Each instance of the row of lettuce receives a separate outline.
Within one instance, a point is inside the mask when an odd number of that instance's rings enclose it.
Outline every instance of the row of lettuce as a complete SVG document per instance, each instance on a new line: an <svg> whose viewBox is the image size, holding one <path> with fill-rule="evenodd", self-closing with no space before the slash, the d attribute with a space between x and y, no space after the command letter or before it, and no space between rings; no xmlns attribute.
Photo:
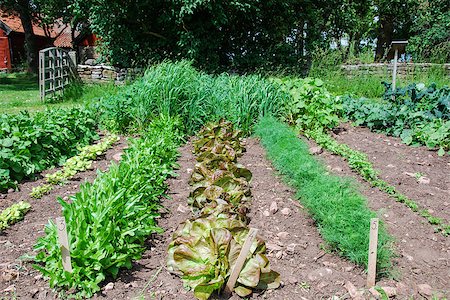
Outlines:
<svg viewBox="0 0 450 300"><path fill-rule="evenodd" d="M233 124L222 120L218 123L208 124L198 133L198 138L194 143L194 151L198 162L195 166L190 181L192 188L188 201L196 217L187 220L181 224L174 234L168 249L168 270L182 278L184 284L194 291L194 295L199 299L206 300L215 292L220 293L230 275L233 268L237 261L246 239L249 234L249 219L246 215L251 204L250 182L252 175L250 171L243 166L237 163L237 159L245 150L240 141L241 132L233 129ZM265 243L258 235L251 243L246 262L238 277L234 291L241 297L249 296L254 289L270 289L277 288L280 284L280 275L271 269L269 261L265 254L266 250Z"/></svg>

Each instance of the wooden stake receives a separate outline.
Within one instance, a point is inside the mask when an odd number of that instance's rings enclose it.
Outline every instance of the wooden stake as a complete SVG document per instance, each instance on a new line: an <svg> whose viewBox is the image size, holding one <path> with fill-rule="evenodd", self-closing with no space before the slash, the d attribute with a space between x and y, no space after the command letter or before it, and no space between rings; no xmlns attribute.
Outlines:
<svg viewBox="0 0 450 300"><path fill-rule="evenodd" d="M394 58L394 62L392 80L393 80L392 85L392 91L395 92L396 88L396 79L397 67L398 53L398 49L399 48L395 47ZM392 95L392 100L395 100L395 95Z"/></svg>
<svg viewBox="0 0 450 300"><path fill-rule="evenodd" d="M376 273L377 250L378 236L378 227L379 219L377 218L372 218L370 222L370 232L369 243L368 264L368 268L367 287L370 288L374 286L375 285Z"/></svg>
<svg viewBox="0 0 450 300"><path fill-rule="evenodd" d="M64 217L58 217L60 218L56 218L56 223L58 231L58 239L60 244L62 257L62 262L64 270L69 272L72 273L73 271L71 264L70 251L66 225Z"/></svg>
<svg viewBox="0 0 450 300"><path fill-rule="evenodd" d="M255 239L258 231L258 229L252 228L250 228L249 232L240 252L235 264L232 270L224 291L225 295L231 295L234 289L235 284L243 267L247 257L247 255L250 249L254 239Z"/></svg>

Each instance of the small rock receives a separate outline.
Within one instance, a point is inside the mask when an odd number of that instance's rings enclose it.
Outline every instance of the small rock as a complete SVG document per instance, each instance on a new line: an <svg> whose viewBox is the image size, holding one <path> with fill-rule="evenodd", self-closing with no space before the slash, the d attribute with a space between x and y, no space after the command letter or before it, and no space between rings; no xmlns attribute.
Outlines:
<svg viewBox="0 0 450 300"><path fill-rule="evenodd" d="M395 165L389 164L385 167L391 168L395 168Z"/></svg>
<svg viewBox="0 0 450 300"><path fill-rule="evenodd" d="M288 282L292 284L297 284L298 282L297 278L293 276L292 276L288 278Z"/></svg>
<svg viewBox="0 0 450 300"><path fill-rule="evenodd" d="M349 281L347 281L344 286L347 290L350 296L354 299L363 299L363 293L357 290L357 288Z"/></svg>
<svg viewBox="0 0 450 300"><path fill-rule="evenodd" d="M276 244L272 243L268 243L270 242L266 243L266 248L270 251L278 251L282 250L282 247Z"/></svg>
<svg viewBox="0 0 450 300"><path fill-rule="evenodd" d="M355 268L351 266L346 267L342 268L345 270L343 271L350 272Z"/></svg>
<svg viewBox="0 0 450 300"><path fill-rule="evenodd" d="M292 254L296 253L295 252L295 247L296 249L297 244L293 243L291 244L289 244L286 249L287 251L288 252Z"/></svg>
<svg viewBox="0 0 450 300"><path fill-rule="evenodd" d="M104 291L108 291L113 289L114 287L114 283L112 282L108 283L103 289Z"/></svg>
<svg viewBox="0 0 450 300"><path fill-rule="evenodd" d="M279 250L281 251L278 251L275 255L275 256L277 259L281 259L283 255L283 251Z"/></svg>
<svg viewBox="0 0 450 300"><path fill-rule="evenodd" d="M263 213L263 216L268 217L270 216L270 212L267 210L266 209Z"/></svg>
<svg viewBox="0 0 450 300"><path fill-rule="evenodd" d="M36 295L39 291L39 289L35 288L36 289L32 289L30 292L32 298L35 298Z"/></svg>
<svg viewBox="0 0 450 300"><path fill-rule="evenodd" d="M193 169L189 168L186 170L187 174L192 174L193 173Z"/></svg>
<svg viewBox="0 0 450 300"><path fill-rule="evenodd" d="M387 286L385 287L380 287L384 290L388 297L393 297L397 295L397 291L396 288Z"/></svg>
<svg viewBox="0 0 450 300"><path fill-rule="evenodd" d="M4 292L14 292L16 289L14 284L11 285L7 287L7 288L2 291Z"/></svg>
<svg viewBox="0 0 450 300"><path fill-rule="evenodd" d="M331 262L326 261L325 260L322 264L327 267L336 267L336 264Z"/></svg>
<svg viewBox="0 0 450 300"><path fill-rule="evenodd" d="M311 153L309 154L316 155L323 153L323 151L322 147L318 146L316 147L311 147L309 151Z"/></svg>
<svg viewBox="0 0 450 300"><path fill-rule="evenodd" d="M186 213L190 212L190 211L189 207L188 207L184 205L180 204L177 209L177 211L182 213Z"/></svg>
<svg viewBox="0 0 450 300"><path fill-rule="evenodd" d="M433 292L433 291L430 285L426 284L419 284L417 285L419 294L427 298L428 297L432 296Z"/></svg>
<svg viewBox="0 0 450 300"><path fill-rule="evenodd" d="M282 214L285 215L289 215L290 213L290 209L286 207L287 208L283 208L281 211Z"/></svg>
<svg viewBox="0 0 450 300"><path fill-rule="evenodd" d="M138 284L135 282L131 282L127 284L126 283L125 287L129 288L133 287L131 288L134 288L138 287Z"/></svg>
<svg viewBox="0 0 450 300"><path fill-rule="evenodd" d="M406 295L408 292L408 286L403 283L399 282L397 282L396 285L396 289L398 294L401 295Z"/></svg>
<svg viewBox="0 0 450 300"><path fill-rule="evenodd" d="M270 213L275 214L278 210L277 202L275 201L274 200L271 204L269 209Z"/></svg>
<svg viewBox="0 0 450 300"><path fill-rule="evenodd" d="M343 169L340 167L336 167L331 170L337 173L343 172Z"/></svg>
<svg viewBox="0 0 450 300"><path fill-rule="evenodd" d="M35 276L34 277L35 280L39 280L42 279L43 275L41 274L39 274Z"/></svg>
<svg viewBox="0 0 450 300"><path fill-rule="evenodd" d="M426 185L430 183L430 179L424 176L422 176L418 179L418 183L421 184L426 184Z"/></svg>
<svg viewBox="0 0 450 300"><path fill-rule="evenodd" d="M315 281L321 278L326 278L330 276L333 272L331 269L327 268L319 268L309 273L307 276L310 281Z"/></svg>
<svg viewBox="0 0 450 300"><path fill-rule="evenodd" d="M6 194L0 194L0 199L4 199L8 196Z"/></svg>
<svg viewBox="0 0 450 300"><path fill-rule="evenodd" d="M416 174L414 173L408 172L404 172L404 174L410 177L415 178L416 176Z"/></svg>
<svg viewBox="0 0 450 300"><path fill-rule="evenodd" d="M15 190L11 188L10 189L9 188L7 192L9 193L13 193Z"/></svg>
<svg viewBox="0 0 450 300"><path fill-rule="evenodd" d="M115 153L113 156L113 159L116 161L120 161L123 154L122 152L117 152L119 153Z"/></svg>
<svg viewBox="0 0 450 300"><path fill-rule="evenodd" d="M276 235L280 238L285 239L288 237L289 233L287 232L280 232Z"/></svg>

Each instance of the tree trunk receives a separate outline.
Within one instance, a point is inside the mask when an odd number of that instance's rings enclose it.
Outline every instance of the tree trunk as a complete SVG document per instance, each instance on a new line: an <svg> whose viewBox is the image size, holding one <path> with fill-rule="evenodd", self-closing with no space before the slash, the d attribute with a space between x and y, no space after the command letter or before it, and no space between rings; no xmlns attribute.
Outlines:
<svg viewBox="0 0 450 300"><path fill-rule="evenodd" d="M394 28L393 19L389 17L385 18L381 18L380 21L380 27L378 28L377 43L376 50L375 61L379 61L385 58L385 53L392 41L392 39Z"/></svg>
<svg viewBox="0 0 450 300"><path fill-rule="evenodd" d="M30 3L28 0L18 0L18 11L24 31L25 38L24 42L24 46L27 62L28 68L28 72L37 73L37 54L34 35L32 21L32 17Z"/></svg>

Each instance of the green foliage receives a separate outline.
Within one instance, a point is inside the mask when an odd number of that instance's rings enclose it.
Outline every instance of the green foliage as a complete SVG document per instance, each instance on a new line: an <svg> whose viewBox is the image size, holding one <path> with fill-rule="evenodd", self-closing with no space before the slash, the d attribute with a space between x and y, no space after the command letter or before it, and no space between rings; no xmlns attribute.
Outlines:
<svg viewBox="0 0 450 300"><path fill-rule="evenodd" d="M197 218L185 221L173 235L173 239L169 246L167 263L169 271L181 276L185 284L194 291L194 295L199 299L208 299L215 291L220 292L231 272L249 232L247 227L248 221L246 215L250 198L249 182L252 176L250 171L236 163L237 157L241 155L244 149L239 140L241 131L234 131L232 123L221 120L220 122L206 125L199 133L199 139L194 142L194 147L198 162L191 177L192 191L188 200ZM264 242L258 237L252 244L244 267L239 274L234 291L241 297L249 296L253 289L268 289L277 288L280 284L280 278L279 274L271 270L268 259L265 255L266 248Z"/></svg>
<svg viewBox="0 0 450 300"><path fill-rule="evenodd" d="M287 95L283 93L271 83L259 76L233 76L226 74L211 76L196 70L192 66L190 62L182 61L177 63L164 63L150 68L146 71L144 76L122 90L117 94L106 98L101 101L99 109L104 123L107 129L118 132L137 131L144 127L153 117L161 114L175 116L181 116L187 134L191 134L199 130L201 126L209 121L216 121L222 118L230 120L246 133L251 132L253 124L262 116L269 113L279 115L280 105L287 100Z"/></svg>
<svg viewBox="0 0 450 300"><path fill-rule="evenodd" d="M27 202L25 202L21 201L17 203L12 205L4 210L0 213L0 232L7 228L11 225L20 221L23 219L25 214L31 209L31 205Z"/></svg>
<svg viewBox="0 0 450 300"><path fill-rule="evenodd" d="M12 187L25 178L31 178L34 174L52 166L61 164L69 157L77 153L77 146L83 146L89 143L97 137L97 125L95 113L91 110L82 108L73 108L71 109L61 109L39 112L32 116L26 112L22 112L16 115L0 115L0 191Z"/></svg>
<svg viewBox="0 0 450 300"><path fill-rule="evenodd" d="M275 78L274 81L280 85L280 88L291 95L291 100L285 103L282 110L282 120L292 125L302 131L312 130L320 128L324 128L331 129L339 124L339 120L338 115L342 108L341 104L323 87L323 80L311 78L301 79L281 79Z"/></svg>
<svg viewBox="0 0 450 300"><path fill-rule="evenodd" d="M418 203L399 192L385 181L380 178L378 172L373 167L373 166L364 153L352 149L345 144L341 144L336 141L327 134L320 130L309 132L309 136L313 138L319 145L335 154L342 156L348 163L350 167L362 176L362 178L373 186L378 188L382 191L387 193L397 201L403 203L413 211L418 212L432 225L436 225L435 230L442 233L445 237L450 234L450 224L445 224L444 220L440 218L432 216L428 211L421 209Z"/></svg>
<svg viewBox="0 0 450 300"><path fill-rule="evenodd" d="M169 246L168 261L169 270L182 276L184 284L192 288L196 298L203 300L208 299L214 291L220 291L225 284L231 272L231 267L235 264L249 231L245 223L236 219L236 216L223 213L218 215L211 215L187 221L174 233L173 240ZM280 283L279 274L270 270L269 262L265 254L266 249L265 243L258 237L252 243L245 266L241 271L234 291L241 297L245 297L251 294L253 289L270 289L278 287Z"/></svg>
<svg viewBox="0 0 450 300"><path fill-rule="evenodd" d="M271 117L265 117L258 124L256 128L256 135L260 137L261 141L274 165L285 177L286 181L298 190L297 196L310 213L318 225L320 232L324 239L334 251L360 265L367 266L367 254L368 250L370 219L376 215L368 209L365 198L358 193L354 185L348 181L336 176L328 175L324 167L310 155L307 145L299 139L293 130ZM387 272L391 265L392 251L390 247L390 238L381 224L379 234L377 261L377 269L380 275Z"/></svg>
<svg viewBox="0 0 450 300"><path fill-rule="evenodd" d="M376 101L363 98L357 99L347 96L342 97L344 117L353 120L356 125L362 125L366 126L372 130L381 131L394 136L402 138L403 142L409 145L425 145L430 148L439 148L441 155L450 149L450 88L444 87L438 90L434 84L427 88L422 84L417 85L413 84L405 88L397 89L394 93L391 89L390 84L386 83L386 91L384 95L385 101ZM390 100L394 95L395 101Z"/></svg>
<svg viewBox="0 0 450 300"><path fill-rule="evenodd" d="M58 184L62 185L69 179L79 172L82 172L90 168L93 160L96 160L98 156L103 155L113 144L119 140L119 137L115 135L109 135L100 142L93 145L89 145L79 149L79 154L68 159L63 165L62 169L53 173L45 175L47 183L32 188L31 197L38 199L52 190L54 185Z"/></svg>
<svg viewBox="0 0 450 300"><path fill-rule="evenodd" d="M39 239L35 246L37 253L35 260L39 265L34 266L49 279L50 286L74 291L78 297L89 297L100 290L99 284L108 277L116 278L120 268L131 268L133 260L139 259L145 248L144 242L152 232L161 232L155 221L159 207L159 199L167 188L165 180L174 174L172 170L178 155L177 148L181 137L178 133L179 121L167 118L162 120L155 120L139 139L131 139L119 165L112 164L107 173L100 173L93 184L87 183L81 185L80 191L67 202L59 198L58 202L62 205L68 232L73 273L64 272L61 260L61 252L57 238L57 228L51 221L46 228L46 236Z"/></svg>
<svg viewBox="0 0 450 300"><path fill-rule="evenodd" d="M409 43L407 49L412 53L415 60L418 61L424 61L438 63L448 63L450 60L450 4L445 0L431 0L422 2L415 14L416 16L413 28L413 36L409 39Z"/></svg>

